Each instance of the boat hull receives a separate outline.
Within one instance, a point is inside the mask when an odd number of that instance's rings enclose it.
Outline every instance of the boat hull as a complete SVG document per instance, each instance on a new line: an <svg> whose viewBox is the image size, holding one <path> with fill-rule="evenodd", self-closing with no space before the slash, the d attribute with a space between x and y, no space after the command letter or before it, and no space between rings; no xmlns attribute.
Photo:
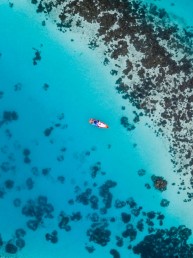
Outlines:
<svg viewBox="0 0 193 258"><path fill-rule="evenodd" d="M105 129L110 127L105 123L98 120L94 119L91 118L89 121L90 124L95 126L99 128L105 128ZM94 122L97 121L97 123Z"/></svg>

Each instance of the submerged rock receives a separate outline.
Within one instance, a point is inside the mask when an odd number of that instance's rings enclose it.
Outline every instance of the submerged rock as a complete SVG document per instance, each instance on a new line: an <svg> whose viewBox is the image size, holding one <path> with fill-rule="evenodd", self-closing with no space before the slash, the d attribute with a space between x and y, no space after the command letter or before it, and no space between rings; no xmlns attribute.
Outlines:
<svg viewBox="0 0 193 258"><path fill-rule="evenodd" d="M31 163L31 159L27 156L25 156L24 159L24 163L28 164Z"/></svg>
<svg viewBox="0 0 193 258"><path fill-rule="evenodd" d="M18 238L24 237L26 235L26 231L24 229L20 228L18 229L16 229L15 232L15 236Z"/></svg>
<svg viewBox="0 0 193 258"><path fill-rule="evenodd" d="M32 49L35 50L35 55L33 59L33 65L37 65L38 63L41 59L41 52L38 50L34 48Z"/></svg>
<svg viewBox="0 0 193 258"><path fill-rule="evenodd" d="M21 205L21 199L17 198L13 200L13 205L16 207L20 207Z"/></svg>
<svg viewBox="0 0 193 258"><path fill-rule="evenodd" d="M85 248L89 253L93 253L95 250L94 246L87 246L89 245L85 246Z"/></svg>
<svg viewBox="0 0 193 258"><path fill-rule="evenodd" d="M47 202L47 197L45 196L39 196L37 199L33 200L28 200L26 204L23 206L22 210L22 214L26 216L26 217L30 217L33 219L30 219L27 223L28 228L33 229L31 230L36 230L40 224L41 225L44 221L44 220L48 218L51 219L53 218L53 214L54 208L51 204Z"/></svg>
<svg viewBox="0 0 193 258"><path fill-rule="evenodd" d="M131 241L132 241L136 239L137 233L137 232L132 224L128 224L126 227L126 229L127 230L123 231L122 235L124 238L128 238L129 236L130 240Z"/></svg>
<svg viewBox="0 0 193 258"><path fill-rule="evenodd" d="M154 184L154 186L157 190L161 191L165 191L167 188L167 181L162 177L153 175L151 178Z"/></svg>
<svg viewBox="0 0 193 258"><path fill-rule="evenodd" d="M101 162L97 162L95 165L91 166L90 171L91 169L91 177L94 178L98 175L101 169Z"/></svg>
<svg viewBox="0 0 193 258"><path fill-rule="evenodd" d="M14 181L9 179L5 181L5 187L8 189L12 189L14 186Z"/></svg>
<svg viewBox="0 0 193 258"><path fill-rule="evenodd" d="M15 243L16 243L16 246L21 249L25 247L25 243L24 239L20 238L18 238Z"/></svg>
<svg viewBox="0 0 193 258"><path fill-rule="evenodd" d="M18 249L16 245L15 247L15 245L11 243L7 243L5 246L5 251L8 253L13 254L17 253Z"/></svg>
<svg viewBox="0 0 193 258"><path fill-rule="evenodd" d="M90 229L88 230L87 231L87 236L89 236L89 241L95 242L95 243L100 245L102 246L106 246L110 240L111 232L110 230L106 228L108 226L104 224L105 225L98 225L94 223L93 223Z"/></svg>
<svg viewBox="0 0 193 258"><path fill-rule="evenodd" d="M118 209L122 208L126 206L126 201L122 201L117 199L117 201L116 199L114 205L116 209Z"/></svg>
<svg viewBox="0 0 193 258"><path fill-rule="evenodd" d="M164 207L168 207L170 202L171 201L169 201L166 199L162 199L160 203L161 206Z"/></svg>
<svg viewBox="0 0 193 258"><path fill-rule="evenodd" d="M192 231L184 226L179 226L178 228L174 227L169 228L171 229L162 230L158 229L154 234L146 235L144 239L136 245L133 247L133 251L135 254L139 254L140 256L144 258L157 257L163 258L168 257L184 257L193 258L193 245L188 243L188 238L192 235Z"/></svg>
<svg viewBox="0 0 193 258"><path fill-rule="evenodd" d="M26 181L26 185L28 190L29 190L33 189L34 185L34 182L32 178L27 178Z"/></svg>
<svg viewBox="0 0 193 258"><path fill-rule="evenodd" d="M70 219L73 221L78 221L82 219L82 216L80 212L76 212L74 213L70 216Z"/></svg>
<svg viewBox="0 0 193 258"><path fill-rule="evenodd" d="M39 223L37 220L29 220L27 223L28 228L34 231L37 230Z"/></svg>
<svg viewBox="0 0 193 258"><path fill-rule="evenodd" d="M69 231L71 230L71 226L69 225L70 219L70 217L63 212L61 212L59 216L59 221L58 225L60 229L64 229L65 231Z"/></svg>
<svg viewBox="0 0 193 258"><path fill-rule="evenodd" d="M121 124L129 131L131 131L135 129L135 126L133 124L129 123L129 121L127 117L123 116L122 118L121 116Z"/></svg>
<svg viewBox="0 0 193 258"><path fill-rule="evenodd" d="M144 176L146 173L147 172L143 169L139 169L141 170L138 170L138 175L140 176Z"/></svg>
<svg viewBox="0 0 193 258"><path fill-rule="evenodd" d="M118 251L114 249L112 249L111 248L110 253L113 257L114 258L120 258L121 257Z"/></svg>
<svg viewBox="0 0 193 258"><path fill-rule="evenodd" d="M46 137L50 136L50 135L52 132L54 128L52 127L50 127L44 130L44 134Z"/></svg>
<svg viewBox="0 0 193 258"><path fill-rule="evenodd" d="M3 116L3 120L7 122L18 120L18 113L17 115L16 111L4 111Z"/></svg>
<svg viewBox="0 0 193 258"><path fill-rule="evenodd" d="M46 233L45 237L47 241L49 241L54 244L58 242L58 237L57 232L55 229L51 234L47 233Z"/></svg>
<svg viewBox="0 0 193 258"><path fill-rule="evenodd" d="M118 247L122 247L124 243L123 240L123 238L117 236L116 238L117 242L116 240L116 244Z"/></svg>
<svg viewBox="0 0 193 258"><path fill-rule="evenodd" d="M107 180L103 185L99 187L99 194L102 198L102 200L104 204L104 208L101 209L101 212L106 213L107 211L107 209L111 208L112 204L113 196L111 192L110 193L110 189L116 187L117 183L116 182L111 180Z"/></svg>
<svg viewBox="0 0 193 258"><path fill-rule="evenodd" d="M3 240L1 234L0 235L0 247L4 246L3 245Z"/></svg>
<svg viewBox="0 0 193 258"><path fill-rule="evenodd" d="M128 223L130 221L131 217L131 215L127 213L123 212L121 214L122 220L124 223Z"/></svg>
<svg viewBox="0 0 193 258"><path fill-rule="evenodd" d="M25 156L29 156L31 152L29 149L25 148L23 151L23 155Z"/></svg>

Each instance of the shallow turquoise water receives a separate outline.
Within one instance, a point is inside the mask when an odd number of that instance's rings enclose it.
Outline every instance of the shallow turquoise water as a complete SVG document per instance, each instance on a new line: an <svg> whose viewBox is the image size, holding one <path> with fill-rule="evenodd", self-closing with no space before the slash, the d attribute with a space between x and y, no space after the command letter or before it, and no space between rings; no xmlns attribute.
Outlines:
<svg viewBox="0 0 193 258"><path fill-rule="evenodd" d="M72 49L69 49L69 42L63 45L55 38L51 37L49 30L41 25L37 17L15 8L11 9L7 4L0 6L0 29L1 33L0 50L1 54L0 61L0 90L4 92L2 99L0 100L1 114L5 111L15 111L18 115L18 120L2 124L0 134L1 154L0 163L7 162L11 168L6 172L1 170L1 190L5 191L4 199L0 199L1 221L0 230L4 243L16 241L14 234L16 228L23 228L27 233L25 237L26 247L18 251L18 257L62 257L76 258L81 257L110 257L109 250L115 246L115 236L120 235L124 228L119 209L109 208L107 215L100 215L108 221L112 216L116 218L116 223L110 225L112 240L107 247L96 246L96 251L90 255L85 249L85 244L91 245L85 233L91 223L89 216L93 211L90 207L75 201L77 194L74 189L79 193L90 187L97 196L99 187L107 180L112 180L118 184L112 189L113 199L125 200L132 196L139 206L143 206L143 211L160 211L167 216L164 226L178 225L186 221L179 216L180 210L174 197L170 196L173 189L166 193L161 194L153 189L146 190L145 183L152 185L151 176L153 174L165 176L170 184L176 179L168 175L172 170L170 159L163 141L155 136L152 130L144 126L145 120L133 131L128 133L120 124L120 117L126 114L133 118L133 108L116 95L114 89L114 81L93 54L81 52L76 48L76 42L72 43ZM54 206L53 219L45 218L36 231L27 228L26 223L30 218L23 215L21 211L29 199L36 200L39 195L47 196L49 202ZM68 232L58 229L59 214L63 210L67 215L80 211L83 217L81 221L71 223L72 230ZM99 130L89 125L87 120L91 117L96 117L108 123L110 127L108 130ZM57 229L59 242L55 245L45 240L45 234ZM128 241L123 249L119 250L123 257L137 257L127 247L129 243ZM161 198L170 198L171 204L167 210L160 206ZM95 179L91 178L91 167L99 163L100 169ZM26 148L30 150L30 162L25 164L23 152ZM4 182L8 179L14 180L14 187L6 190ZM33 59L37 50L39 51L42 59L33 66ZM30 191L26 184L27 178L31 178L34 183L33 187ZM21 207L14 207L13 202L14 198L21 198ZM137 172L140 168L147 171L145 177L139 177ZM49 128L53 128L49 137L45 136L44 131ZM132 216L132 224L136 225L140 217ZM136 241L140 241L147 231L138 234ZM62 176L66 179L63 184L58 180L58 176ZM43 169L48 169L49 175L42 175ZM73 206L68 203L71 198L76 202ZM127 104L126 111L121 110L121 106ZM43 89L45 84L49 85L48 90ZM155 224L159 229L159 223L155 220ZM6 252L2 247L0 253ZM130 208L126 207L127 213ZM94 182L98 186L93 186Z"/></svg>

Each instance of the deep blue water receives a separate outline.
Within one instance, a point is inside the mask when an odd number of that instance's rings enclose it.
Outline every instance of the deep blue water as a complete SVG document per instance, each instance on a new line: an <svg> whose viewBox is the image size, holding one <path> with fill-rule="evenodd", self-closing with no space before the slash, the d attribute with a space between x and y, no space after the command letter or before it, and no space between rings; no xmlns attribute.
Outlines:
<svg viewBox="0 0 193 258"><path fill-rule="evenodd" d="M100 187L110 180L118 185L111 189L113 203L118 199L124 201L131 197L137 202L136 209L140 207L145 212L153 211L165 214L164 226L178 225L184 223L190 224L187 213L181 210L181 205L175 197L176 187L170 187L167 192L161 193L153 189L151 178L153 174L164 176L170 185L176 179L172 172L172 165L164 141L153 134L153 130L145 126L146 118L143 118L141 123L133 132L127 132L120 123L120 118L127 113L132 120L134 108L127 103L126 109L122 111L121 106L126 104L114 91L114 80L109 74L107 69L101 65L95 53L85 52L77 45L64 36L63 46L57 32L55 34L46 27L41 26L40 21L36 15L18 7L10 8L6 2L0 5L0 29L1 33L0 48L0 90L2 94L0 101L1 118L0 143L1 184L0 188L2 195L0 202L1 220L0 231L4 244L0 251L7 258L6 248L7 242L16 245L15 229L21 228L25 230L26 234L23 238L25 242L25 248L18 248L18 253L14 257L56 257L61 258L94 257L111 257L109 253L110 249L115 247L116 236L120 236L125 227L121 219L121 212L131 213L128 205L121 210L114 207L109 208L105 214L78 201L78 196L89 188L94 196L99 196L99 208L103 207L103 200L99 193ZM92 222L90 217L96 210L99 215L99 220L104 219L108 224L111 234L111 240L107 248L89 242L87 231L91 226ZM61 219L61 211L68 217L77 212L82 213L80 221L73 221L69 223L71 231L60 229L58 225ZM27 225L28 220L37 220L37 211L21 213L24 208L29 207L29 199L33 209L41 209L37 230L31 230ZM91 117L96 117L108 123L110 127L108 130L101 130L90 126L87 120ZM54 209L50 214L54 216L47 219L46 206L42 211L38 200L38 196L44 196ZM119 250L123 257L137 257L127 248L129 241ZM53 230L57 231L58 242L54 244L46 240L46 234L51 234ZM163 198L170 199L170 205L166 208L160 207L160 202ZM132 215L131 222L134 226L143 216L141 211L139 217ZM134 243L140 241L147 232L147 226L143 232L138 234ZM90 255L85 246L92 246L97 249ZM41 55L41 60L37 60L37 65L33 64L36 53ZM147 172L143 177L139 177L138 172L141 168ZM16 114L16 118L5 119L6 111L10 116ZM19 207L13 203L15 199L19 199ZM155 220L155 227L159 228L159 221ZM26 150L30 152L27 156L23 155ZM145 187L146 182L150 185L151 189ZM113 216L115 223L109 222Z"/></svg>

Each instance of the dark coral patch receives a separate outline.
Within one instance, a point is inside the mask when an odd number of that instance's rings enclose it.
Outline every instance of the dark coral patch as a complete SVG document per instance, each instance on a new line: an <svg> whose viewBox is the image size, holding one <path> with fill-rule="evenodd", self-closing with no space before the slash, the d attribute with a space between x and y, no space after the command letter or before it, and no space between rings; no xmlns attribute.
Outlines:
<svg viewBox="0 0 193 258"><path fill-rule="evenodd" d="M46 176L49 175L49 174L51 170L51 168L43 168L42 171L42 175Z"/></svg>
<svg viewBox="0 0 193 258"><path fill-rule="evenodd" d="M20 83L18 83L14 85L14 91L17 91L15 92L20 91L21 91L22 87L22 84Z"/></svg>
<svg viewBox="0 0 193 258"><path fill-rule="evenodd" d="M133 241L135 240L137 235L137 231L132 224L128 224L126 227L125 231L122 232L122 236L125 238L129 238L131 240L129 241Z"/></svg>
<svg viewBox="0 0 193 258"><path fill-rule="evenodd" d="M106 224L100 225L94 223L90 226L92 227L87 231L87 235L89 236L89 241L95 242L97 244L102 246L106 246L110 240L111 232L108 228L107 230L107 226Z"/></svg>
<svg viewBox="0 0 193 258"><path fill-rule="evenodd" d="M30 220L26 222L28 223L27 224L28 228L34 231L37 230L38 226L40 222L37 220Z"/></svg>
<svg viewBox="0 0 193 258"><path fill-rule="evenodd" d="M170 202L171 201L169 201L166 199L162 199L160 203L161 206L164 207L168 207Z"/></svg>
<svg viewBox="0 0 193 258"><path fill-rule="evenodd" d="M24 239L20 238L18 238L15 243L16 243L16 246L20 249L24 248L25 247L25 243Z"/></svg>
<svg viewBox="0 0 193 258"><path fill-rule="evenodd" d="M20 207L21 205L21 199L17 198L16 197L13 201L13 205L16 207Z"/></svg>
<svg viewBox="0 0 193 258"><path fill-rule="evenodd" d="M44 82L43 88L46 92L49 88L50 87L49 84L45 83Z"/></svg>
<svg viewBox="0 0 193 258"><path fill-rule="evenodd" d="M28 189L29 190L33 189L34 185L34 182L32 178L27 178L26 181L26 185Z"/></svg>
<svg viewBox="0 0 193 258"><path fill-rule="evenodd" d="M4 182L6 183L4 183L6 188L8 189L12 189L14 186L14 181L9 179Z"/></svg>
<svg viewBox="0 0 193 258"><path fill-rule="evenodd" d="M110 193L110 189L115 187L117 184L116 182L111 180L107 180L102 186L100 186L99 190L99 194L102 198L103 204L104 202L104 207L101 211L102 213L106 213L107 211L107 209L111 208L112 204L113 196L111 192Z"/></svg>
<svg viewBox="0 0 193 258"><path fill-rule="evenodd" d="M46 218L52 219L53 217L54 208L53 205L47 202L47 197L45 196L39 196L37 199L33 200L32 199L27 201L25 205L22 208L22 214L26 216L31 218L27 223L28 228L29 228L32 230L36 230L43 222Z"/></svg>
<svg viewBox="0 0 193 258"><path fill-rule="evenodd" d="M85 248L88 252L89 253L93 253L95 250L94 246L92 246L86 245Z"/></svg>
<svg viewBox="0 0 193 258"><path fill-rule="evenodd" d="M162 177L153 175L151 178L154 184L154 186L157 190L161 191L165 191L167 188L167 181Z"/></svg>
<svg viewBox="0 0 193 258"><path fill-rule="evenodd" d="M28 164L31 163L31 159L27 156L25 156L24 159L24 163Z"/></svg>
<svg viewBox="0 0 193 258"><path fill-rule="evenodd" d="M44 135L48 137L48 135L49 137L52 132L54 128L52 127L50 127L44 130Z"/></svg>
<svg viewBox="0 0 193 258"><path fill-rule="evenodd" d="M131 217L131 215L126 213L127 212L122 212L121 214L122 220L124 223L128 223L130 221Z"/></svg>
<svg viewBox="0 0 193 258"><path fill-rule="evenodd" d="M65 181L65 177L63 176L58 176L57 179L59 182L63 184Z"/></svg>
<svg viewBox="0 0 193 258"><path fill-rule="evenodd" d="M74 213L70 216L70 219L73 221L78 221L82 219L82 216L80 212L76 212Z"/></svg>
<svg viewBox="0 0 193 258"><path fill-rule="evenodd" d="M24 237L26 235L26 231L24 229L20 228L18 229L16 229L15 232L15 236L18 238Z"/></svg>
<svg viewBox="0 0 193 258"><path fill-rule="evenodd" d="M0 91L0 99L2 99L4 95L4 92L2 91Z"/></svg>
<svg viewBox="0 0 193 258"><path fill-rule="evenodd" d="M58 241L58 234L56 230L54 230L54 232L53 230L51 234L47 233L46 233L45 237L47 241L49 241L54 244L56 244Z"/></svg>
<svg viewBox="0 0 193 258"><path fill-rule="evenodd" d="M138 175L140 176L144 176L146 173L147 172L143 169L139 169L141 170L138 170Z"/></svg>
<svg viewBox="0 0 193 258"><path fill-rule="evenodd" d="M31 152L29 149L25 148L24 150L23 148L23 155L25 156L29 156Z"/></svg>
<svg viewBox="0 0 193 258"><path fill-rule="evenodd" d="M18 250L17 246L15 246L15 245L11 243L7 243L5 247L5 249L6 253L15 254L16 254Z"/></svg>
<svg viewBox="0 0 193 258"><path fill-rule="evenodd" d="M18 120L18 115L16 111L4 111L3 116L3 121L8 122Z"/></svg>
<svg viewBox="0 0 193 258"><path fill-rule="evenodd" d="M33 65L37 65L38 63L41 59L41 52L38 50L34 48L32 49L35 51L35 55L33 59Z"/></svg>
<svg viewBox="0 0 193 258"><path fill-rule="evenodd" d="M3 240L1 234L0 235L0 247L4 246L3 245Z"/></svg>
<svg viewBox="0 0 193 258"><path fill-rule="evenodd" d="M98 162L92 166L91 166L90 170L91 168L91 177L94 178L98 175L101 169L101 162Z"/></svg>
<svg viewBox="0 0 193 258"><path fill-rule="evenodd" d="M71 230L71 226L69 225L70 219L70 217L63 212L61 212L59 216L59 221L58 225L60 229L64 229L65 231L69 231Z"/></svg>
<svg viewBox="0 0 193 258"><path fill-rule="evenodd" d="M135 126L133 124L129 123L129 119L127 117L123 116L122 118L121 116L121 124L129 131L131 131L135 129Z"/></svg>
<svg viewBox="0 0 193 258"><path fill-rule="evenodd" d="M113 257L114 258L120 258L121 257L119 252L115 249L111 249L110 252L110 253Z"/></svg>
<svg viewBox="0 0 193 258"><path fill-rule="evenodd" d="M172 227L168 230L158 230L154 233L146 236L143 240L133 247L134 254L138 254L145 258L154 257L158 257L162 258L167 257L187 257L192 258L193 256L193 245L187 243L188 239L191 235L192 233L190 229L188 229L184 226L179 226L178 228L174 227Z"/></svg>
<svg viewBox="0 0 193 258"><path fill-rule="evenodd" d="M90 201L90 197L92 192L92 189L91 188L87 188L85 191L78 195L77 194L76 201L81 203L85 205L89 205Z"/></svg>

